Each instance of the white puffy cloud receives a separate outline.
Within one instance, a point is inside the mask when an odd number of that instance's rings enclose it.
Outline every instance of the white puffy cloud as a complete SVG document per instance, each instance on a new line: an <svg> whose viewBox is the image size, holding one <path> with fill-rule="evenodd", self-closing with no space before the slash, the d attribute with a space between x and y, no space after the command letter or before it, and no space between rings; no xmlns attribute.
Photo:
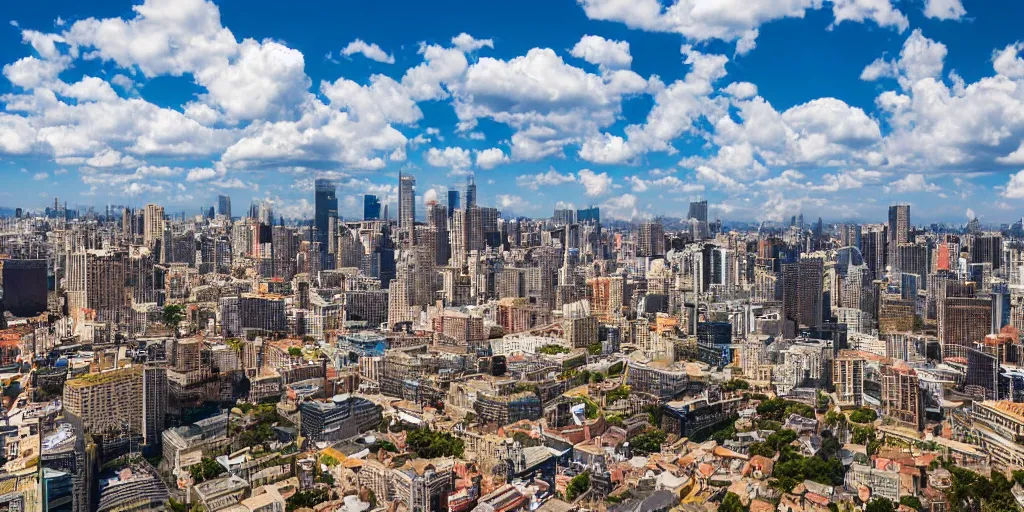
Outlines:
<svg viewBox="0 0 1024 512"><path fill-rule="evenodd" d="M942 189L933 183L928 183L923 174L917 173L911 173L898 180L889 183L888 189L897 193L920 192L936 192Z"/></svg>
<svg viewBox="0 0 1024 512"><path fill-rule="evenodd" d="M489 119L512 127L515 131L511 139L512 158L522 160L532 160L561 154L564 146L615 122L620 112L623 97L642 92L647 86L647 81L630 71L622 70L597 76L567 64L551 49L533 48L524 55L507 61L484 57L469 67L464 78L448 85L455 97L455 110L463 129L473 129L479 119Z"/></svg>
<svg viewBox="0 0 1024 512"><path fill-rule="evenodd" d="M884 77L897 78L904 87L908 87L922 79L940 76L944 66L944 60L947 54L947 49L945 45L925 37L920 29L915 29L905 42L903 46L898 60L887 60L883 58L876 59L863 70L860 76L862 80L872 81Z"/></svg>
<svg viewBox="0 0 1024 512"><path fill-rule="evenodd" d="M739 100L745 100L757 96L758 92L757 86L749 82L733 82L721 90L723 92Z"/></svg>
<svg viewBox="0 0 1024 512"><path fill-rule="evenodd" d="M627 193L610 198L599 205L601 209L602 217L607 219L628 221L637 218L639 214L637 207L638 199L635 195Z"/></svg>
<svg viewBox="0 0 1024 512"><path fill-rule="evenodd" d="M638 176L634 175L626 178L627 183L629 183L632 191L636 193L643 193L649 190L660 192L665 192L677 194L691 194L703 191L705 188L703 184L690 182L685 182L672 175L663 176L659 178L651 180L646 180Z"/></svg>
<svg viewBox="0 0 1024 512"><path fill-rule="evenodd" d="M1024 170L1023 170L1011 175L1009 180L1002 194L1003 197L1011 199L1024 199Z"/></svg>
<svg viewBox="0 0 1024 512"><path fill-rule="evenodd" d="M506 209L514 207L522 208L526 203L522 197L516 195L504 194L499 194L496 196L497 202L497 206L502 209Z"/></svg>
<svg viewBox="0 0 1024 512"><path fill-rule="evenodd" d="M655 88L654 98L655 104L643 125L630 125L625 128L626 137L606 133L593 135L584 140L578 155L585 160L598 163L624 163L632 161L637 157L651 151L676 152L671 142L691 129L695 121L708 112L710 100L709 95L714 91L713 83L725 76L725 65L729 59L725 56L704 54L685 44L681 50L690 69L684 79L675 81L667 87L662 84Z"/></svg>
<svg viewBox="0 0 1024 512"><path fill-rule="evenodd" d="M582 169L577 173L579 182L583 185L587 196L594 197L603 195L611 190L613 180L605 171L599 174L594 172L589 169Z"/></svg>
<svg viewBox="0 0 1024 512"><path fill-rule="evenodd" d="M966 11L962 4L962 0L926 0L924 13L926 17L942 20L958 20L966 15Z"/></svg>
<svg viewBox="0 0 1024 512"><path fill-rule="evenodd" d="M592 19L621 22L632 28L658 32L673 32L678 33L693 41L716 39L731 41L742 39L743 50L752 50L757 34L754 30L763 24L783 18L803 18L807 11L831 4L835 25L844 21L862 22L871 20L881 26L905 30L908 24L906 17L892 6L890 0L780 0L765 2L742 0L675 0L669 5L663 5L660 0L577 0L588 17Z"/></svg>
<svg viewBox="0 0 1024 512"><path fill-rule="evenodd" d="M593 35L584 35L578 43L571 49L570 54L575 57L580 58L591 64L598 65L602 70L621 69L628 69L632 61L629 42L623 41L616 41Z"/></svg>
<svg viewBox="0 0 1024 512"><path fill-rule="evenodd" d="M435 167L442 167L454 170L463 170L468 169L471 165L471 152L467 149L456 147L445 147L444 149L430 148L426 154L427 163Z"/></svg>
<svg viewBox="0 0 1024 512"><path fill-rule="evenodd" d="M1008 46L995 54L993 65L996 72L1011 79L1019 79L1024 78L1024 59L1019 55L1024 49L1024 42L1017 42Z"/></svg>
<svg viewBox="0 0 1024 512"><path fill-rule="evenodd" d="M562 174L553 168L543 173L528 175L521 175L516 178L517 185L532 190L537 190L543 187L555 186L567 183L576 182L577 178L573 173Z"/></svg>
<svg viewBox="0 0 1024 512"><path fill-rule="evenodd" d="M46 172L38 172L33 175L33 180L38 181L46 180L49 176L50 175Z"/></svg>
<svg viewBox="0 0 1024 512"><path fill-rule="evenodd" d="M356 54L360 54L369 59L379 62L391 64L395 63L394 55L390 55L375 43L369 44L360 39L356 39L347 45L341 52L343 56L350 56Z"/></svg>
<svg viewBox="0 0 1024 512"><path fill-rule="evenodd" d="M477 167L487 170L506 163L510 162L509 157L499 148L491 148L476 152L476 163Z"/></svg>
<svg viewBox="0 0 1024 512"><path fill-rule="evenodd" d="M477 39L464 32L452 38L451 42L454 46L467 53L475 51L485 47L494 48L493 40L489 39Z"/></svg>

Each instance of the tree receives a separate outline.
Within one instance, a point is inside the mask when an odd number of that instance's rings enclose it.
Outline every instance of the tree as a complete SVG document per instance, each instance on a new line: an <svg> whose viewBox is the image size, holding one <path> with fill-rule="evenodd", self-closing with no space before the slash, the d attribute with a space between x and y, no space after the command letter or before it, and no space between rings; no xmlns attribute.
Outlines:
<svg viewBox="0 0 1024 512"><path fill-rule="evenodd" d="M453 457L462 457L464 450L464 441L447 432L439 432L426 429L417 429L408 432L406 440L409 448L422 458Z"/></svg>
<svg viewBox="0 0 1024 512"><path fill-rule="evenodd" d="M202 482L216 477L225 472L225 468L218 463L213 459L203 457L200 462L189 469L191 475L193 479L194 483Z"/></svg>
<svg viewBox="0 0 1024 512"><path fill-rule="evenodd" d="M603 350L601 343L590 344L587 348L589 354L594 356L601 355Z"/></svg>
<svg viewBox="0 0 1024 512"><path fill-rule="evenodd" d="M900 498L900 505L906 506L920 511L924 507L920 500L920 499L915 496L907 495Z"/></svg>
<svg viewBox="0 0 1024 512"><path fill-rule="evenodd" d="M877 413L872 409L863 406L862 408L858 409L851 413L849 419L853 422L863 424L874 422L877 418Z"/></svg>
<svg viewBox="0 0 1024 512"><path fill-rule="evenodd" d="M290 347L288 350L288 355L292 357L301 357L302 355L302 349L298 347Z"/></svg>
<svg viewBox="0 0 1024 512"><path fill-rule="evenodd" d="M746 380L738 379L732 379L724 383L722 387L724 391L728 391L747 390L750 388L750 384Z"/></svg>
<svg viewBox="0 0 1024 512"><path fill-rule="evenodd" d="M546 355L553 355L569 353L570 351L569 349L563 346L554 344L548 344L550 345L545 345L536 350L538 353Z"/></svg>
<svg viewBox="0 0 1024 512"><path fill-rule="evenodd" d="M168 304L162 309L162 323L167 327L172 330L176 337L178 334L177 327L184 320L184 305Z"/></svg>
<svg viewBox="0 0 1024 512"><path fill-rule="evenodd" d="M748 508L743 505L738 495L731 492L727 492L721 504L718 509L718 512L747 512Z"/></svg>
<svg viewBox="0 0 1024 512"><path fill-rule="evenodd" d="M606 394L605 399L605 403L609 405L614 403L620 400L627 399L630 394L630 387L625 385L621 385L611 390Z"/></svg>
<svg viewBox="0 0 1024 512"><path fill-rule="evenodd" d="M566 500L571 502L581 495L589 490L590 486L590 475L588 471L586 471L572 478L566 488Z"/></svg>
<svg viewBox="0 0 1024 512"><path fill-rule="evenodd" d="M882 497L877 497L868 503L865 509L865 512L894 512L895 508L893 504L889 499Z"/></svg>
<svg viewBox="0 0 1024 512"><path fill-rule="evenodd" d="M645 455L660 452L662 444L667 440L667 434L659 429L653 429L649 431L635 436L630 442L633 452L638 454Z"/></svg>

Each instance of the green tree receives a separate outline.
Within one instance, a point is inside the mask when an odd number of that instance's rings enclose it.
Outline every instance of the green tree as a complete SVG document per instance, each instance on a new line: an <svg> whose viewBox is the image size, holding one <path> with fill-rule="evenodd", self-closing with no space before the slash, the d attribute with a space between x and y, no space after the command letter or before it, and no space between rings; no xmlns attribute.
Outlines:
<svg viewBox="0 0 1024 512"><path fill-rule="evenodd" d="M566 500L571 502L581 495L589 490L590 486L590 475L588 471L586 471L572 478L566 488Z"/></svg>
<svg viewBox="0 0 1024 512"><path fill-rule="evenodd" d="M606 395L605 399L605 403L610 405L620 400L628 398L630 394L630 387L625 385L621 385L609 391Z"/></svg>
<svg viewBox="0 0 1024 512"><path fill-rule="evenodd" d="M184 320L184 312L185 308L183 305L169 304L164 306L162 313L162 323L172 331L177 338L178 333L177 329L179 324Z"/></svg>
<svg viewBox="0 0 1024 512"><path fill-rule="evenodd" d="M920 499L915 496L907 495L900 498L900 505L906 506L914 509L919 511L923 508L923 504L921 503Z"/></svg>
<svg viewBox="0 0 1024 512"><path fill-rule="evenodd" d="M667 440L667 434L659 429L653 429L636 436L630 440L630 445L634 453L644 455L660 452L662 444Z"/></svg>
<svg viewBox="0 0 1024 512"><path fill-rule="evenodd" d="M750 389L750 384L746 380L738 379L731 379L722 385L723 390L728 391L746 390Z"/></svg>
<svg viewBox="0 0 1024 512"><path fill-rule="evenodd" d="M588 345L587 349L589 354L594 356L601 355L603 350L601 343L595 343Z"/></svg>
<svg viewBox="0 0 1024 512"><path fill-rule="evenodd" d="M570 351L569 349L563 346L555 344L548 344L550 345L545 345L537 349L538 353L546 355L553 355L569 353Z"/></svg>
<svg viewBox="0 0 1024 512"><path fill-rule="evenodd" d="M747 512L749 509L743 505L738 495L731 492L727 492L721 504L718 509L718 512Z"/></svg>
<svg viewBox="0 0 1024 512"><path fill-rule="evenodd" d="M882 497L877 497L868 503L865 509L865 512L895 512L895 507L889 499Z"/></svg>
<svg viewBox="0 0 1024 512"><path fill-rule="evenodd" d="M410 449L422 458L451 457L462 457L464 452L464 441L447 432L442 432L432 431L428 429L417 429L408 432L406 440Z"/></svg>
<svg viewBox="0 0 1024 512"><path fill-rule="evenodd" d="M298 347L290 347L288 350L288 355L292 357L301 357L303 353L302 354L302 349Z"/></svg>
<svg viewBox="0 0 1024 512"><path fill-rule="evenodd" d="M199 463L189 468L190 473L195 483L202 482L217 477L226 471L226 469L213 459L203 457Z"/></svg>
<svg viewBox="0 0 1024 512"><path fill-rule="evenodd" d="M877 418L877 413L872 409L863 406L862 408L858 409L851 413L849 418L851 422L863 424L874 422Z"/></svg>

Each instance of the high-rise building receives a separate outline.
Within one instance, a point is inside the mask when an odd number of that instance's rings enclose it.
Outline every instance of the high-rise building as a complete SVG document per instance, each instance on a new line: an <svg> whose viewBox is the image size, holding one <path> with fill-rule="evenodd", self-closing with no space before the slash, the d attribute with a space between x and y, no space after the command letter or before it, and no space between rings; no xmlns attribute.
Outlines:
<svg viewBox="0 0 1024 512"><path fill-rule="evenodd" d="M317 237L316 241L320 242L322 250L326 250L328 246L328 239L333 235L330 231L330 218L338 218L338 204L336 194L336 185L333 180L325 179L316 179L314 184L315 186L315 197L314 226L317 231Z"/></svg>
<svg viewBox="0 0 1024 512"><path fill-rule="evenodd" d="M475 182L475 179L473 175L467 176L465 198L465 205L467 209L473 207L477 205L477 190Z"/></svg>
<svg viewBox="0 0 1024 512"><path fill-rule="evenodd" d="M600 208L597 206L590 206L592 207L576 210L576 222L582 224L600 224Z"/></svg>
<svg viewBox="0 0 1024 512"><path fill-rule="evenodd" d="M660 222L656 221L649 221L641 224L639 228L637 247L637 255L643 257L655 257L664 256L665 252L665 244L664 229Z"/></svg>
<svg viewBox="0 0 1024 512"><path fill-rule="evenodd" d="M380 220L381 216L381 206L378 196L368 194L364 196L364 213L363 218L365 221L374 220Z"/></svg>
<svg viewBox="0 0 1024 512"><path fill-rule="evenodd" d="M909 232L910 228L910 205L906 204L894 205L889 207L888 222L889 243L893 248L899 244L910 242Z"/></svg>
<svg viewBox="0 0 1024 512"><path fill-rule="evenodd" d="M690 201L687 219L694 219L700 222L707 223L708 221L708 204L706 200L699 201Z"/></svg>
<svg viewBox="0 0 1024 512"><path fill-rule="evenodd" d="M224 195L218 195L218 207L217 214L230 218L231 216L231 200L230 196Z"/></svg>
<svg viewBox="0 0 1024 512"><path fill-rule="evenodd" d="M949 297L944 299L945 309L939 330L941 333L940 342L943 359L958 358L966 358L968 348L972 347L975 342L982 341L989 332L991 321L991 301L987 298Z"/></svg>
<svg viewBox="0 0 1024 512"><path fill-rule="evenodd" d="M152 248L156 242L162 239L164 228L164 207L153 204L147 204L144 211L144 228L143 235L145 244Z"/></svg>
<svg viewBox="0 0 1024 512"><path fill-rule="evenodd" d="M915 371L905 366L897 366L886 364L880 366L881 374L881 399L883 415L888 418L917 430L921 430L924 426L924 409L919 380Z"/></svg>
<svg viewBox="0 0 1024 512"><path fill-rule="evenodd" d="M458 190L453 189L449 189L447 193L447 211L448 219L451 220L455 210L460 208L460 198Z"/></svg>
<svg viewBox="0 0 1024 512"><path fill-rule="evenodd" d="M413 227L415 223L415 189L416 181L414 176L406 174L400 174L400 178L398 196L399 209L398 218L398 227L400 231L407 231L411 236Z"/></svg>
<svg viewBox="0 0 1024 512"><path fill-rule="evenodd" d="M133 366L99 373L91 373L67 381L64 388L64 413L75 427L88 434L112 434L119 435L127 429L131 433L142 434L146 444L157 443L164 428L167 403L167 378L165 368Z"/></svg>
<svg viewBox="0 0 1024 512"><path fill-rule="evenodd" d="M823 259L814 257L803 257L796 263L782 265L783 283L783 308L786 319L794 321L797 327L804 327L815 328L821 325L823 313L823 288L822 284L824 268Z"/></svg>
<svg viewBox="0 0 1024 512"><path fill-rule="evenodd" d="M863 352L851 350L840 350L833 366L833 383L838 406L845 408L861 407L863 403L865 360Z"/></svg>

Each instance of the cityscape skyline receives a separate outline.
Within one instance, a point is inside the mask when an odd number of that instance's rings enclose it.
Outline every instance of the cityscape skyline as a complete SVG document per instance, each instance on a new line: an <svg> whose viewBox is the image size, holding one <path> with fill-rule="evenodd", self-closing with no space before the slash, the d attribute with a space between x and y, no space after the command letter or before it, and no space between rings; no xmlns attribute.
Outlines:
<svg viewBox="0 0 1024 512"><path fill-rule="evenodd" d="M907 202L922 222L1015 221L1024 192L1024 121L1006 114L1024 108L1024 46L1010 21L1024 16L1024 6L963 5L957 0L900 3L800 5L788 10L769 4L748 3L713 12L655 7L630 16L613 0L491 6L452 2L449 17L421 6L402 4L404 18L382 28L390 8L354 6L341 19L264 3L107 1L83 6L65 2L12 6L0 51L5 80L0 80L0 171L7 179L0 207L41 208L57 196L75 205L164 203L170 212L208 207L218 193L234 196L237 203L269 199L288 218L312 216L314 179L336 179L341 216L359 215L364 194L376 195L396 213L399 172L417 176L416 211L424 212L424 200L475 173L482 202L519 216L544 217L559 205L600 206L610 221L686 216L687 199L708 198L712 217L736 221L785 220L795 211L837 222L883 220L889 204Z"/></svg>

